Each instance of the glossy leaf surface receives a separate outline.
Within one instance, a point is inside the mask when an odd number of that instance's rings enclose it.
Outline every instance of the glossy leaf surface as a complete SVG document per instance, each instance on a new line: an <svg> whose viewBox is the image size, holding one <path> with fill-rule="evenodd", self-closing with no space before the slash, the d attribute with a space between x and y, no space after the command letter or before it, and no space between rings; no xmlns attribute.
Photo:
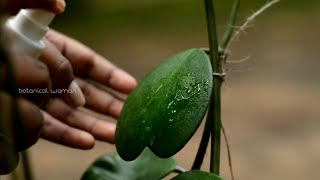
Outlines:
<svg viewBox="0 0 320 180"><path fill-rule="evenodd" d="M82 178L82 180L145 180L143 179L150 180L158 180L162 178L167 175L174 170L176 166L176 162L173 158L163 159L159 158L152 153L147 147L140 156L136 160L129 162L122 160L118 154L110 155L106 155L101 157L94 162L85 173Z"/></svg>
<svg viewBox="0 0 320 180"><path fill-rule="evenodd" d="M117 150L120 156L125 160L132 160L139 156L139 155L145 147L149 147L157 156L164 158L170 157L179 151L189 140L195 132L200 124L206 112L210 99L212 88L212 71L209 58L203 50L199 49L191 49L176 55L161 63L142 80L127 99L118 121L117 125L115 138Z"/></svg>
<svg viewBox="0 0 320 180"><path fill-rule="evenodd" d="M181 174L171 179L172 180L223 180L222 178L214 174L207 172L196 170L192 170L194 171L189 171Z"/></svg>

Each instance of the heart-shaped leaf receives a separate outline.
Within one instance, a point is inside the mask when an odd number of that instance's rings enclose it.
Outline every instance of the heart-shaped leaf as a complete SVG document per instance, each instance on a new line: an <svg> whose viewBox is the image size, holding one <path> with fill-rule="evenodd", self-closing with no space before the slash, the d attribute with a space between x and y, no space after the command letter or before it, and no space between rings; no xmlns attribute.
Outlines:
<svg viewBox="0 0 320 180"><path fill-rule="evenodd" d="M222 178L214 174L207 172L196 170L192 170L194 171L190 171L182 173L179 175L171 179L172 180L223 180Z"/></svg>
<svg viewBox="0 0 320 180"><path fill-rule="evenodd" d="M116 146L119 154L124 160L132 160L139 156L139 155L145 147L149 147L157 156L164 158L170 157L179 151L189 140L195 132L200 124L206 112L209 103L212 90L212 71L209 59L205 52L200 49L191 49L178 54L161 63L151 72L145 77L128 97L118 120L115 137Z"/></svg>
<svg viewBox="0 0 320 180"><path fill-rule="evenodd" d="M162 178L167 175L174 170L176 166L176 162L173 158L163 159L159 158L152 153L147 147L140 156L136 160L129 162L122 160L118 154L110 155L106 155L99 158L89 167L82 177L82 180L144 180L142 179L151 180L158 180Z"/></svg>

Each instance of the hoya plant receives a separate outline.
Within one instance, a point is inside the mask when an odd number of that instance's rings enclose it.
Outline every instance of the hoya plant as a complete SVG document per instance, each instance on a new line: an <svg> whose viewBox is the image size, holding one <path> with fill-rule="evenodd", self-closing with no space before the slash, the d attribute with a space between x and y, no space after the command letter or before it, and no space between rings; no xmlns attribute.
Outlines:
<svg viewBox="0 0 320 180"><path fill-rule="evenodd" d="M224 71L223 66L226 59L225 50L234 34L234 26L236 22L236 16L240 1L234 0L228 27L220 44L218 45L214 7L214 0L204 0L208 30L209 50L197 48L185 50L172 56L165 60L148 73L128 97L118 120L115 137L117 153L110 155L104 155L98 158L86 171L82 176L82 180L157 180L165 177L174 171L180 173L172 179L174 180L222 180L219 175L220 167L221 106L220 89L224 79ZM180 167L172 156L179 152L187 143L196 131L204 118L208 112L203 134L195 160L191 170L187 171ZM211 149L210 172L200 171L201 166L209 141L211 135Z"/></svg>

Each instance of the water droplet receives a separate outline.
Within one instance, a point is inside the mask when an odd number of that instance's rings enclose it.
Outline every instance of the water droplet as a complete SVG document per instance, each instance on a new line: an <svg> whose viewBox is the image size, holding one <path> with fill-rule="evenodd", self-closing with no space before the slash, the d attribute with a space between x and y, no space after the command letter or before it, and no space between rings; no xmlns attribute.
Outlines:
<svg viewBox="0 0 320 180"><path fill-rule="evenodd" d="M153 145L155 140L155 136L152 136L150 140L150 145L152 146Z"/></svg>
<svg viewBox="0 0 320 180"><path fill-rule="evenodd" d="M162 84L156 89L155 93L156 93L161 89L163 85Z"/></svg>
<svg viewBox="0 0 320 180"><path fill-rule="evenodd" d="M171 106L174 105L174 101L172 101L168 104L167 109L170 109Z"/></svg>

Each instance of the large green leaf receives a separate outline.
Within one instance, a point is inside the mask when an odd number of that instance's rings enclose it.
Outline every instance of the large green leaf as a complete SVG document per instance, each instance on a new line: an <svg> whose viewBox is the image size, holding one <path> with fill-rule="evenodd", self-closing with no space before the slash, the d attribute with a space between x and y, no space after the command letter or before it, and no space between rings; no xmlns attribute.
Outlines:
<svg viewBox="0 0 320 180"><path fill-rule="evenodd" d="M129 162L122 160L118 154L110 155L106 155L99 158L89 168L82 177L82 180L158 180L167 175L174 170L176 166L176 162L173 158L163 159L159 158L152 153L147 147L140 156L136 160Z"/></svg>
<svg viewBox="0 0 320 180"><path fill-rule="evenodd" d="M181 174L171 179L172 180L223 180L222 178L214 174L207 172L196 170L192 170L194 171L189 171Z"/></svg>
<svg viewBox="0 0 320 180"><path fill-rule="evenodd" d="M145 147L149 147L157 156L164 158L170 157L182 149L192 136L200 124L206 112L209 103L212 90L212 71L209 59L205 52L200 49L191 49L178 54L163 62L159 65L143 79L127 99L118 121L116 131L115 138L117 150L120 156L125 160L132 160L139 156L139 155Z"/></svg>

